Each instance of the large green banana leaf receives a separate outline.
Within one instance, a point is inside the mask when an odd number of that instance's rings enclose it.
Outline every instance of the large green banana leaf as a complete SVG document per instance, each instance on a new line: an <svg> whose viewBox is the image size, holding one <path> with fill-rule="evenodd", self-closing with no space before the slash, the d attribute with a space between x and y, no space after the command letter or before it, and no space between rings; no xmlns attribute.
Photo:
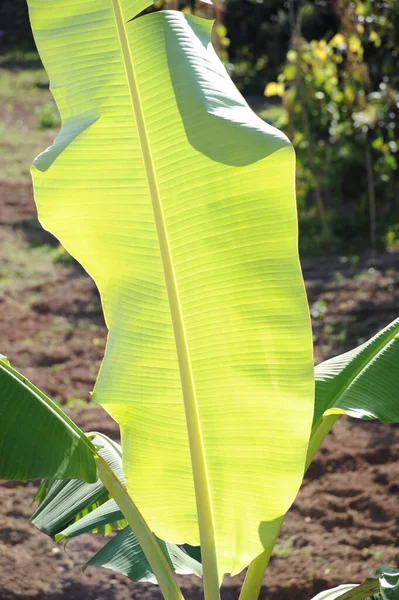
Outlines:
<svg viewBox="0 0 399 600"><path fill-rule="evenodd" d="M378 419L384 423L394 423L399 422L399 319L396 319L386 327L365 343L355 349L326 361L317 366L315 370L316 390L314 424L315 428L324 416L335 414L347 414L353 417L365 419Z"/></svg>
<svg viewBox="0 0 399 600"><path fill-rule="evenodd" d="M0 479L23 480L47 477L58 478L80 478L87 482L95 482L97 473L94 457L95 449L83 432L69 419L65 413L44 394L10 365L4 356L0 355Z"/></svg>
<svg viewBox="0 0 399 600"><path fill-rule="evenodd" d="M64 125L53 145L35 160L32 171L40 220L94 278L100 291L109 334L105 356L93 395L120 424L127 487L151 529L161 538L177 543L199 544L197 508L217 549L219 574L240 571L269 541L262 538L263 524L286 513L301 483L313 411L312 340L306 299L298 260L293 149L284 135L257 118L235 88L210 44L211 22L171 10L133 18L150 3L146 0L28 0L33 30Z"/></svg>

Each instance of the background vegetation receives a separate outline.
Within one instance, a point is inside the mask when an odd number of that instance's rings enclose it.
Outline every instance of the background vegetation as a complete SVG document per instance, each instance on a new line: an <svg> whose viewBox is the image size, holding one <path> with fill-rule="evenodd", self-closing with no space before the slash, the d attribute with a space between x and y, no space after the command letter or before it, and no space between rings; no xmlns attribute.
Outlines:
<svg viewBox="0 0 399 600"><path fill-rule="evenodd" d="M297 175L302 254L374 252L385 249L395 252L399 247L398 149L399 75L399 0L219 0L216 6L215 41L220 54L237 85L262 118L284 130L296 147L298 163ZM34 49L29 25L25 0L1 0L0 15L2 54L17 58ZM37 108L38 130L57 126L58 114L50 101ZM159 0L157 9L167 3L183 10L194 10L196 5L190 0Z"/></svg>

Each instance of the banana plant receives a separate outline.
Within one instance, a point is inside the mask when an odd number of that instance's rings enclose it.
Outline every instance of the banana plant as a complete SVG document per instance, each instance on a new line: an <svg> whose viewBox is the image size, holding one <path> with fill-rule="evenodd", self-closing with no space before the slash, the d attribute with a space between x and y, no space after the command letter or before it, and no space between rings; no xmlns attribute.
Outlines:
<svg viewBox="0 0 399 600"><path fill-rule="evenodd" d="M36 495L39 505L32 517L33 524L57 541L66 541L87 532L116 533L83 567L101 566L127 576L133 581L146 581L159 584L165 596L179 593L172 573L203 575L201 548L167 542L156 537L140 516L132 500L126 494L121 447L105 435L96 433L83 434L54 403L11 367L4 357L0 361L0 415L1 429L0 478L22 479L46 476ZM352 351L324 362L315 369L316 390L314 422L308 448L307 467L337 418L342 414L363 419L377 419L386 423L399 423L399 406L397 394L399 379L397 366L399 358L399 318L362 345ZM397 600L399 596L399 570L384 566L362 584L345 584L317 595L313 600L362 600L378 594L384 600ZM240 597L255 600L258 596L273 546L272 542L267 549L250 563ZM83 470L75 472L74 454L69 449L79 447L75 439L75 433L82 446ZM276 538L283 521L283 517L273 524ZM97 475L93 476L96 461L99 466Z"/></svg>
<svg viewBox="0 0 399 600"><path fill-rule="evenodd" d="M201 547L206 600L217 600L224 573L237 573L268 546L276 534L274 524L291 506L302 480L312 420L314 391L311 326L298 256L293 149L287 138L255 115L230 80L211 43L212 21L173 10L141 15L149 0L28 0L32 28L62 119L62 129L50 148L36 158L31 169L40 222L54 234L94 279L100 291L108 333L106 352L91 399L103 406L120 425L126 486L145 521L159 539Z"/></svg>
<svg viewBox="0 0 399 600"><path fill-rule="evenodd" d="M363 350L316 375L316 405L323 403L313 427L314 387L310 320L298 257L293 148L284 135L258 118L235 88L211 46L211 21L174 11L143 14L149 0L28 0L32 28L62 119L62 129L52 145L34 160L32 174L40 221L86 269L98 286L109 333L106 350L92 397L120 424L122 449L99 434L84 435L49 399L1 360L0 372L7 383L0 395L1 439L0 477L13 479L45 477L34 522L50 535L68 537L86 530L125 526L90 563L111 567L137 580L156 580L166 600L182 598L172 573L185 571L203 575L205 600L218 600L222 576L249 567L241 598L255 600L281 523L299 488L305 468L336 418L355 402L354 416L385 416L385 410L377 411L380 395L367 400L353 389L369 355ZM385 362L380 341L370 355L380 364ZM14 456L9 443L23 437ZM330 395L328 386L331 379L338 381ZM29 406L29 421L25 420L24 406Z"/></svg>

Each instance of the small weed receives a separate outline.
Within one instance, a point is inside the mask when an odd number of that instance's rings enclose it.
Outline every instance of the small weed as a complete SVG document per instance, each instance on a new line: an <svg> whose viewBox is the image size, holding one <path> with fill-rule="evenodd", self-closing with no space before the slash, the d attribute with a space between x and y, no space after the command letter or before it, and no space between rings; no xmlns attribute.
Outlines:
<svg viewBox="0 0 399 600"><path fill-rule="evenodd" d="M72 409L77 409L86 407L89 403L85 400L80 398L72 397L70 397L65 401L64 406L66 406Z"/></svg>
<svg viewBox="0 0 399 600"><path fill-rule="evenodd" d="M334 332L334 326L330 323L328 323L324 325L322 331L323 336L327 337L333 334Z"/></svg>
<svg viewBox="0 0 399 600"><path fill-rule="evenodd" d="M57 248L56 251L55 262L65 265L71 265L75 263L75 259L70 255L64 247L60 244Z"/></svg>
<svg viewBox="0 0 399 600"><path fill-rule="evenodd" d="M371 267L366 270L368 271L363 271L356 275L355 278L362 281L369 281L374 279L379 275L379 271L376 269L372 267Z"/></svg>
<svg viewBox="0 0 399 600"><path fill-rule="evenodd" d="M383 560L383 552L380 550L372 547L370 548L365 548L362 553L365 558L370 557L374 559L375 561L380 562Z"/></svg>
<svg viewBox="0 0 399 600"><path fill-rule="evenodd" d="M11 181L25 180L29 179L29 166L35 156L51 143L54 138L54 131L47 128L57 126L60 122L47 84L48 80L45 72L40 63L37 53L19 53L15 52L2 55L0 60L0 179ZM36 107L40 107L37 117L39 121L37 126L32 115ZM29 64L29 68L23 67ZM57 116L58 122L54 121Z"/></svg>
<svg viewBox="0 0 399 600"><path fill-rule="evenodd" d="M35 111L39 129L47 129L60 126L60 116L55 104L53 102L49 102L39 107Z"/></svg>
<svg viewBox="0 0 399 600"><path fill-rule="evenodd" d="M353 255L349 257L349 263L351 268L353 269L357 267L359 260L359 256L357 255Z"/></svg>
<svg viewBox="0 0 399 600"><path fill-rule="evenodd" d="M65 368L63 363L56 363L52 365L47 367L52 373L58 373L62 371Z"/></svg>
<svg viewBox="0 0 399 600"><path fill-rule="evenodd" d="M315 319L322 319L325 315L327 311L327 302L323 300L316 300L318 301L314 302L310 310L311 316Z"/></svg>
<svg viewBox="0 0 399 600"><path fill-rule="evenodd" d="M293 545L296 536L292 536L287 540L280 543L276 543L273 549L272 556L283 559L286 559L293 555L295 551Z"/></svg>
<svg viewBox="0 0 399 600"><path fill-rule="evenodd" d="M386 232L385 241L388 252L392 252L391 253L399 251L399 224L395 224L389 228L387 234Z"/></svg>
<svg viewBox="0 0 399 600"><path fill-rule="evenodd" d="M334 275L334 281L337 283L343 283L345 280L345 276L340 272L336 272Z"/></svg>
<svg viewBox="0 0 399 600"><path fill-rule="evenodd" d="M27 246L21 237L11 234L9 235L4 235L5 239L0 256L1 261L0 272L0 290L5 290L14 294L26 291L27 281L29 281L29 301L34 301L40 291L43 280L48 274L52 272L52 266L56 260L57 254L57 250L52 246L45 244L34 246Z"/></svg>

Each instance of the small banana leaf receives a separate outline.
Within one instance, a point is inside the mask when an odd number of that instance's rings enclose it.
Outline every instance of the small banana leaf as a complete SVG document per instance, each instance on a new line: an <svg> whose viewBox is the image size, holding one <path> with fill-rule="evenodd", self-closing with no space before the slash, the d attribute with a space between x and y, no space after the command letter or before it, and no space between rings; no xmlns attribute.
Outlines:
<svg viewBox="0 0 399 600"><path fill-rule="evenodd" d="M325 415L346 414L353 417L364 419L378 419L384 423L394 423L399 422L399 319L397 319L365 343L351 351L333 358L322 363L315 368L316 389L314 423L313 428L317 427Z"/></svg>
<svg viewBox="0 0 399 600"><path fill-rule="evenodd" d="M60 479L65 478L75 478L94 483L98 476L94 459L95 449L88 438L67 416L56 404L11 366L5 357L0 354L0 479L21 480L48 478Z"/></svg>
<svg viewBox="0 0 399 600"><path fill-rule="evenodd" d="M49 536L54 537L63 529L75 521L79 522L81 518L95 514L95 509L100 506L109 499L109 495L101 480L97 479L94 483L87 483L80 480L72 479L73 480L52 481L43 489L39 491L37 497L41 502L31 518L34 525ZM99 434L88 434L94 446L99 447L99 453L112 467L117 477L124 482L121 466L120 447L106 436ZM94 530L102 527L102 523L96 523L90 530ZM124 518L119 511L120 517L117 521Z"/></svg>
<svg viewBox="0 0 399 600"><path fill-rule="evenodd" d="M85 510L76 515L76 520L64 529L54 535L57 542L65 538L70 539L78 536L84 533L91 532L100 532L105 534L109 534L115 529L120 529L126 526L126 522L121 512L116 503L112 498L102 504L90 505L88 501L85 507ZM104 487L103 492L107 492Z"/></svg>
<svg viewBox="0 0 399 600"><path fill-rule="evenodd" d="M365 582L359 585L353 584L345 584L318 594L311 600L363 600L375 598L375 600L399 600L399 570L388 566L381 566L372 577L366 579Z"/></svg>
<svg viewBox="0 0 399 600"><path fill-rule="evenodd" d="M86 563L83 569L95 565L109 569L122 574L128 577L133 581L144 581L156 583L156 581L149 564L139 544L130 527L126 527L123 531L120 532L112 539L95 555ZM174 572L178 574L194 574L200 577L202 574L202 566L199 562L192 558L181 548L174 544L166 543L158 539L159 544L167 559L169 564Z"/></svg>

